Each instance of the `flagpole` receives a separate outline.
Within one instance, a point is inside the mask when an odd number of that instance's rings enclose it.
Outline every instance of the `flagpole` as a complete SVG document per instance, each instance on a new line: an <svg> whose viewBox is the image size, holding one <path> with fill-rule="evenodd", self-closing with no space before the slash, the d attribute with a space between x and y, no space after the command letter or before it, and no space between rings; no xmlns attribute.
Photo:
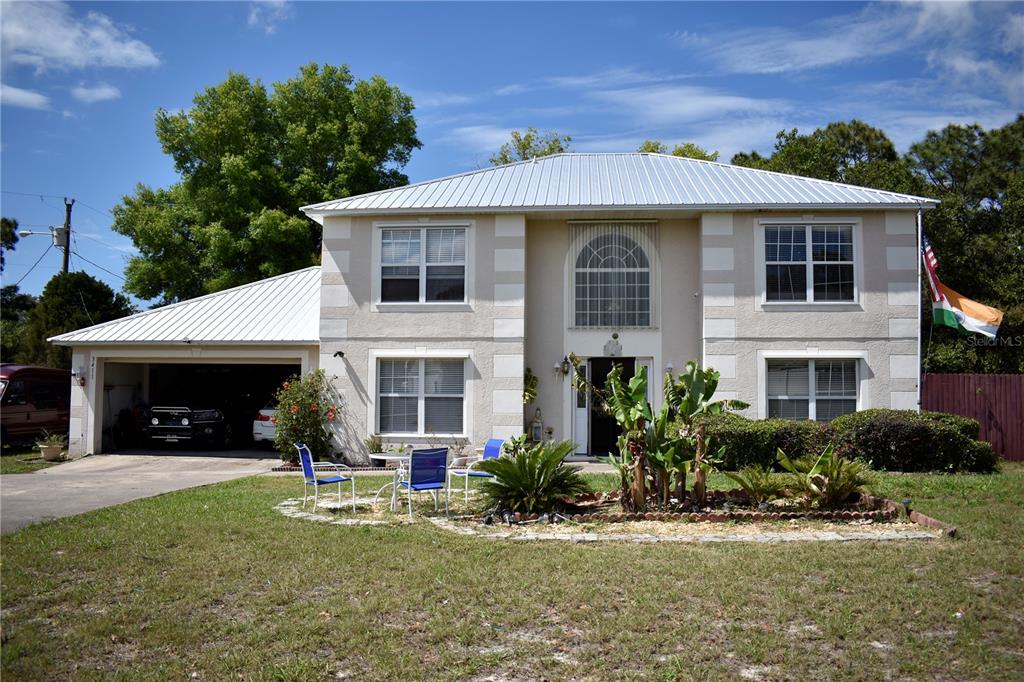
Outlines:
<svg viewBox="0 0 1024 682"><path fill-rule="evenodd" d="M922 346L921 317L921 296L922 294L921 283L923 252L923 246L922 209L919 204L916 223L917 231L917 248L918 252L917 265L917 316L918 320L917 331L918 365L917 400L918 413L922 408L922 385L924 380Z"/></svg>

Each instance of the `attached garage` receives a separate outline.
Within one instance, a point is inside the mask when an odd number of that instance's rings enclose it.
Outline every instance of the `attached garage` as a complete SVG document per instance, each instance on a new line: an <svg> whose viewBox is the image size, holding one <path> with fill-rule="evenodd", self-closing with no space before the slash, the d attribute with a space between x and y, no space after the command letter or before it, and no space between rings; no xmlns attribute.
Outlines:
<svg viewBox="0 0 1024 682"><path fill-rule="evenodd" d="M315 369L318 362L320 268L313 267L50 338L53 343L72 347L72 388L69 448L72 455L96 454L145 444L144 422L149 423L149 409L158 406L223 411L225 423L230 424L232 447L244 446L251 437L252 418L269 400L277 386L287 377ZM221 447L221 432L211 433L201 447Z"/></svg>

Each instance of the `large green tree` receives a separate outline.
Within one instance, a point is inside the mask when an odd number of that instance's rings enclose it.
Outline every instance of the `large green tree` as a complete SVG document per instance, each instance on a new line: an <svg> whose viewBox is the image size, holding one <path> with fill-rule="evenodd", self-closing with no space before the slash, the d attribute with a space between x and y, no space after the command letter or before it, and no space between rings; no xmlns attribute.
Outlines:
<svg viewBox="0 0 1024 682"><path fill-rule="evenodd" d="M796 129L778 131L773 152L768 158L755 151L738 153L732 157L732 164L900 192L919 192L923 187L904 160L899 156L893 143L883 131L856 119L846 122L835 122L804 135Z"/></svg>
<svg viewBox="0 0 1024 682"><path fill-rule="evenodd" d="M4 253L8 251L14 250L16 244L19 239L17 232L18 224L16 220L5 217L0 218L0 272L2 272L5 266L5 258Z"/></svg>
<svg viewBox="0 0 1024 682"><path fill-rule="evenodd" d="M675 145L670 151L668 145L658 140L648 139L641 143L637 151L643 153L670 154L673 156L691 158L709 161L717 161L720 155L718 151L710 151L692 142L686 142Z"/></svg>
<svg viewBox="0 0 1024 682"><path fill-rule="evenodd" d="M998 129L986 130L977 125L951 125L939 131L930 131L923 140L911 146L906 158L915 175L927 185L926 193L942 201L936 209L924 213L924 227L940 262L939 277L946 285L968 297L1004 311L1004 318L997 340L957 334L953 329L930 326L930 300L924 299L925 370L932 372L1024 373L1024 115L1014 121Z"/></svg>
<svg viewBox="0 0 1024 682"><path fill-rule="evenodd" d="M70 369L71 348L52 345L45 339L59 334L123 317L136 312L130 301L122 294L114 292L108 285L83 272L71 272L56 274L45 286L36 304L27 315L22 326L21 348L17 357L18 361L29 364Z"/></svg>
<svg viewBox="0 0 1024 682"><path fill-rule="evenodd" d="M18 285L9 285L0 288L0 360L7 362L15 361L21 349L27 316L36 304L36 297L20 292Z"/></svg>
<svg viewBox="0 0 1024 682"><path fill-rule="evenodd" d="M568 134L564 136L552 131L540 132L531 126L524 133L514 129L510 135L510 140L502 145L498 152L490 157L490 164L495 165L502 165L565 152L569 151L572 138Z"/></svg>
<svg viewBox="0 0 1024 682"><path fill-rule="evenodd" d="M178 112L157 110L156 133L164 152L171 157L182 181L162 190L140 185L114 209L114 230L131 238L140 253L128 261L125 291L169 303L318 263L321 231L297 210L306 204L403 185L409 181L401 171L419 146L411 98L382 78L355 80L346 66L308 64L291 79L267 89L261 82L233 72L226 80L197 94L190 109Z"/></svg>

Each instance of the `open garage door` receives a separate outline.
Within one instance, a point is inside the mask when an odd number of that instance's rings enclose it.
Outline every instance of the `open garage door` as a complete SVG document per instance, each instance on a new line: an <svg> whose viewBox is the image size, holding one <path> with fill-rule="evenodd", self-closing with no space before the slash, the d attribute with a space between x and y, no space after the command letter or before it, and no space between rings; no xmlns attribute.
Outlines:
<svg viewBox="0 0 1024 682"><path fill-rule="evenodd" d="M160 452L245 450L254 448L253 423L259 411L271 404L276 391L283 381L302 372L300 364L184 363L129 363L107 362L104 375L104 451L131 451L142 449Z"/></svg>

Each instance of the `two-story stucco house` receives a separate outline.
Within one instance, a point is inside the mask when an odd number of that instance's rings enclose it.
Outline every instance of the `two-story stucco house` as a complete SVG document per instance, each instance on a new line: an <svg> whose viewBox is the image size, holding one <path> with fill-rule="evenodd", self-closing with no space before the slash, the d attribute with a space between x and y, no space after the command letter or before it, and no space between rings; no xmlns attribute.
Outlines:
<svg viewBox="0 0 1024 682"><path fill-rule="evenodd" d="M395 442L461 437L475 443L521 433L537 414L553 438L574 440L580 454L608 452L615 444L616 427L575 393L565 358L575 352L597 384L616 361L628 374L645 365L655 405L660 399L663 375L694 358L722 373L719 395L750 402L749 416L825 419L866 407L917 408L919 335L918 215L935 200L721 164L655 154L561 154L304 207L305 214L323 226L322 267L249 285L249 297L304 277L302 295L266 296L253 324L271 330L241 339L245 316L229 325L179 311L239 294L242 288L178 304L177 320L125 335L133 318L57 337L56 342L75 346L77 410L71 432L81 451L101 449L103 362L271 362L285 358L302 368L323 367L343 400L343 422L338 432L339 449L349 454L364 452L363 439L376 432ZM299 300L305 308L301 332L291 335L266 317L295 317ZM528 368L540 379L535 403L523 406L524 371ZM166 315L165 308L134 317Z"/></svg>

